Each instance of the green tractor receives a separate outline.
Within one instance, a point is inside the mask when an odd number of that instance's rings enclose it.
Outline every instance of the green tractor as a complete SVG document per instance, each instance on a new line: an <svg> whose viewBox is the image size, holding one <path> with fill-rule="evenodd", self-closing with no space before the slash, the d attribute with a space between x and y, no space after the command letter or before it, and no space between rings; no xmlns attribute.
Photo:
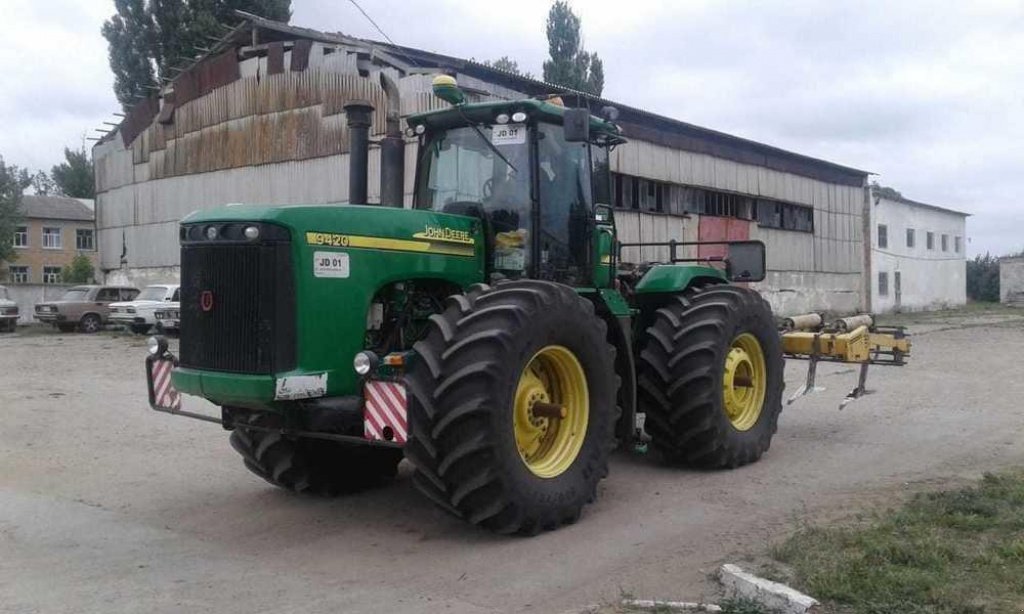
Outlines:
<svg viewBox="0 0 1024 614"><path fill-rule="evenodd" d="M728 243L720 258L686 258L694 244L659 243L671 256L664 262L622 264L619 242L610 197L609 151L624 141L611 107L599 117L549 101L527 100L466 104L453 78L436 78L434 91L453 106L408 118L408 134L419 139L413 206L229 206L190 215L181 224L181 336L179 357L169 354L165 340L153 337L147 366L152 408L221 423L249 469L272 484L295 491L329 494L357 490L394 477L403 457L413 464L415 485L439 506L474 524L499 533L532 534L577 521L584 505L594 500L613 448L648 444L665 462L707 468L733 468L755 461L769 448L781 409L784 364L781 342L769 305L754 291L736 284L764 278L764 245L754 241ZM350 203L366 202L368 105L350 104ZM203 397L221 408L220 418L183 409L181 393Z"/></svg>

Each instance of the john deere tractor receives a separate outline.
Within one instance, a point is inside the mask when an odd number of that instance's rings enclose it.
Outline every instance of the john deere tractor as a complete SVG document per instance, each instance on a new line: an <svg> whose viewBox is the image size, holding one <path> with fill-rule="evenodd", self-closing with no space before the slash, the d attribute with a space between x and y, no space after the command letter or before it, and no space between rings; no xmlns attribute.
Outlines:
<svg viewBox="0 0 1024 614"><path fill-rule="evenodd" d="M609 455L616 446L634 446L639 438L667 463L727 469L755 461L769 448L781 411L784 349L769 306L755 291L730 282L754 282L764 278L764 245L747 241L720 246L724 256L697 261L693 244L666 242L664 262L623 263L610 196L609 151L625 142L610 107L599 116L549 100L467 103L452 78L441 76L434 89L451 107L408 117L408 133L419 141L413 206L229 206L190 215L181 223L181 356L171 356L163 339L153 338L147 366L151 404L155 409L220 422L249 470L275 485L296 491L329 494L359 489L393 477L402 458L411 461L415 485L438 505L469 522L496 532L531 534L576 521L608 472ZM368 105L349 104L352 203L366 202ZM180 393L202 397L222 408L219 418L183 408Z"/></svg>

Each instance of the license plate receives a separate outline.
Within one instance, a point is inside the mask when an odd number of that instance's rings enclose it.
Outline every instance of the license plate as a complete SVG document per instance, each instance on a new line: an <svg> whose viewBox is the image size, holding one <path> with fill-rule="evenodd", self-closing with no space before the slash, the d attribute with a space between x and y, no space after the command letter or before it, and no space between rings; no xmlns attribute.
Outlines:
<svg viewBox="0 0 1024 614"><path fill-rule="evenodd" d="M364 435L366 439L385 441L403 444L407 441L408 424L407 419L407 397L405 385L398 382L370 380L364 386Z"/></svg>

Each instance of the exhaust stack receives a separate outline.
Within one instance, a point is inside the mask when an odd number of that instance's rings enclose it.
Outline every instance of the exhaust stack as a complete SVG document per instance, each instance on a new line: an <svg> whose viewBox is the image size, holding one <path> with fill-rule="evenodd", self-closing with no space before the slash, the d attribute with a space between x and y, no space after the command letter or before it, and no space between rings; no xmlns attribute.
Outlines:
<svg viewBox="0 0 1024 614"><path fill-rule="evenodd" d="M367 101L358 100L347 103L344 107L346 113L349 136L349 204L367 204L369 132L374 107Z"/></svg>

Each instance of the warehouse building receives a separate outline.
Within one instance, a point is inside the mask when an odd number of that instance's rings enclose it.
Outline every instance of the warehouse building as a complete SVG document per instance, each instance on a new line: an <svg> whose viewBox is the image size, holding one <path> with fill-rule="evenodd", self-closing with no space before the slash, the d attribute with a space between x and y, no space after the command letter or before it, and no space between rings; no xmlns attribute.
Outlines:
<svg viewBox="0 0 1024 614"><path fill-rule="evenodd" d="M872 232L871 265L874 285L871 303L873 312L928 310L957 307L966 304L966 267L965 244L967 213L910 200L891 190L872 188L870 214Z"/></svg>
<svg viewBox="0 0 1024 614"><path fill-rule="evenodd" d="M367 100L375 107L371 138L382 143L398 139L405 194L380 194L380 146L370 148L370 202L411 206L416 142L401 139L401 118L446 105L431 94L431 79L440 72L455 75L471 101L518 98L560 93L570 105L586 104L596 111L608 103L620 109L618 121L630 142L615 149L611 157L617 223L622 241L761 239L767 244L769 275L758 287L781 314L820 309L850 312L870 307L865 241L866 172L710 130L610 101L561 92L558 87L461 59L248 17L211 48L210 52L167 84L158 95L136 104L119 127L94 147L101 266L110 281L141 284L178 278L177 222L191 211L231 203L347 203L348 136L343 106L351 100ZM624 260L667 259L667 249L625 249ZM713 247L689 256L714 255Z"/></svg>

